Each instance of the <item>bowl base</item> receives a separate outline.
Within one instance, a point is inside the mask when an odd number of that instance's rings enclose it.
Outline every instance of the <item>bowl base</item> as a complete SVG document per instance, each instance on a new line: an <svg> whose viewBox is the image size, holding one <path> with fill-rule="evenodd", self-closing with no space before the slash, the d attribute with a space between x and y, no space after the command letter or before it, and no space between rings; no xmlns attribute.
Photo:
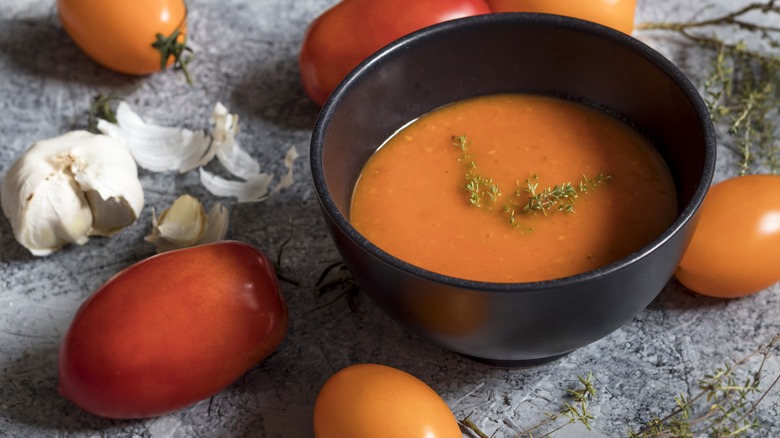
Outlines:
<svg viewBox="0 0 780 438"><path fill-rule="evenodd" d="M459 354L468 359L490 366L502 368L527 368L545 364L559 359L571 353L572 352L566 352L561 354L541 358L518 360L508 360L492 359L468 355L466 354Z"/></svg>

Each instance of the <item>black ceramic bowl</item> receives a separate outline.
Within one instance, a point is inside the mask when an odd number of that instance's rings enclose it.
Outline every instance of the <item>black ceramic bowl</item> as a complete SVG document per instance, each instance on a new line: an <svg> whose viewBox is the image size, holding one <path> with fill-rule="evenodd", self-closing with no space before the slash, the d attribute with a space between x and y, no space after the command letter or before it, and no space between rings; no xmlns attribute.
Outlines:
<svg viewBox="0 0 780 438"><path fill-rule="evenodd" d="M714 134L705 104L690 81L672 63L640 41L612 29L576 19L540 14L492 14L456 20L429 27L389 44L355 69L337 88L323 107L314 129L310 156L314 183L327 225L342 257L363 290L377 305L410 331L448 349L488 363L507 366L522 366L551 360L606 336L633 318L657 296L673 274L692 233L693 220L713 176L716 150ZM654 241L629 256L596 270L556 280L524 283L497 283L469 281L433 273L393 257L364 238L348 222L351 194L362 167L379 145L406 123L445 104L475 96L509 92L521 92L561 96L584 102L625 119L654 143L672 172L678 194L680 214L671 226Z"/></svg>

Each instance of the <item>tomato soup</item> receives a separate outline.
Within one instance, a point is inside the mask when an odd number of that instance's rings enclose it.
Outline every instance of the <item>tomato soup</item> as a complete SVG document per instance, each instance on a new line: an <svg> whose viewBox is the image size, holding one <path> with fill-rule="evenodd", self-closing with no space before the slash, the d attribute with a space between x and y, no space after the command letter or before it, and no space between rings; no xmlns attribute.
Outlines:
<svg viewBox="0 0 780 438"><path fill-rule="evenodd" d="M678 213L674 183L665 162L645 138L624 123L600 111L564 99L524 94L503 94L475 98L448 105L415 120L386 141L367 162L356 185L350 209L350 221L360 233L383 250L407 262L434 272L465 279L495 282L524 282L554 279L589 271L629 255L657 237L672 223Z"/></svg>

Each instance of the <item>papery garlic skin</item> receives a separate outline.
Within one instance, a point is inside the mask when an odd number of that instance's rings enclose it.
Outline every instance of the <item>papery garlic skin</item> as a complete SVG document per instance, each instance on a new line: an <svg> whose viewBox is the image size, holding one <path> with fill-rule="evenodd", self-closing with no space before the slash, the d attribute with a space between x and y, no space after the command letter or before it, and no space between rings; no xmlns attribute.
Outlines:
<svg viewBox="0 0 780 438"><path fill-rule="evenodd" d="M239 131L239 116L231 113L224 105L217 101L212 111L211 120L213 127L210 138L204 131L193 131L183 128L161 126L146 122L125 103L121 101L116 112L116 123L103 119L98 120L97 129L103 133L126 143L139 166L155 172L178 170L182 174L198 167L201 183L211 194L224 197L235 197L239 203L264 201L277 192L293 184L293 162L299 155L294 146L289 149L285 157L285 165L288 171L272 189L273 174L262 172L260 164L242 147L236 138ZM228 173L238 179L228 179L211 172L203 167L210 163L215 157Z"/></svg>
<svg viewBox="0 0 780 438"><path fill-rule="evenodd" d="M72 131L61 136L34 143L11 167L2 180L2 209L11 224L16 240L37 256L45 256L71 243L85 244L90 236L99 235L108 236L116 233L136 220L144 205L143 190L138 177L136 164L127 147L121 142L104 135L94 134L84 131Z"/></svg>
<svg viewBox="0 0 780 438"><path fill-rule="evenodd" d="M211 140L203 131L193 131L182 128L160 126L146 122L137 114L125 102L121 102L116 111L116 124L100 119L96 128L103 133L126 143L138 165L146 169L156 172L175 170L183 173L206 164L213 158L214 154L211 149Z"/></svg>

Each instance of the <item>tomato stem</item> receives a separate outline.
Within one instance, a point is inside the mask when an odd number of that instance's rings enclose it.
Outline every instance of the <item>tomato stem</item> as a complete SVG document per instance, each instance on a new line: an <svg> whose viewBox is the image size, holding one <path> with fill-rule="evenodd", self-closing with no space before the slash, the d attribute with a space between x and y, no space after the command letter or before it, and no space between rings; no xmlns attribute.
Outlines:
<svg viewBox="0 0 780 438"><path fill-rule="evenodd" d="M165 69L170 58L173 57L174 61L173 66L174 70L180 70L184 73L187 83L192 85L192 79L187 67L189 63L193 58L193 55L187 56L182 56L186 52L193 53L192 49L186 45L186 35L182 33L178 28L172 34L166 37L160 33L156 34L156 41L151 45L161 54L161 70Z"/></svg>

